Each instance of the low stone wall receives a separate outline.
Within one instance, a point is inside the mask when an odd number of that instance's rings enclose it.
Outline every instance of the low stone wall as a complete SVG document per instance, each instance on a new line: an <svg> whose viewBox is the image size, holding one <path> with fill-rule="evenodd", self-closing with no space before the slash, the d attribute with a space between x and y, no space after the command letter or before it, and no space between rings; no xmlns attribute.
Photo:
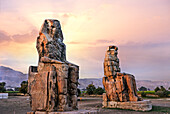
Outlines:
<svg viewBox="0 0 170 114"><path fill-rule="evenodd" d="M153 108L152 107L151 101L147 100L142 100L144 101L140 101L130 102L131 101L127 102L122 102L108 101L103 101L103 108L116 108L125 109L129 109L137 111L149 111Z"/></svg>
<svg viewBox="0 0 170 114"><path fill-rule="evenodd" d="M7 99L8 97L8 93L0 93L0 99Z"/></svg>

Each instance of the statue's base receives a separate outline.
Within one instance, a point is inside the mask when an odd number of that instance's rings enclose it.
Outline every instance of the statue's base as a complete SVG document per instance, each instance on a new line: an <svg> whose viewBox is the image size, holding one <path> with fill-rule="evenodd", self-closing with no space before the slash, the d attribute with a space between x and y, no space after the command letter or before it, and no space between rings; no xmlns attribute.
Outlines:
<svg viewBox="0 0 170 114"><path fill-rule="evenodd" d="M122 102L108 101L103 101L103 102L102 105L103 103L103 108L116 108L125 109L129 109L137 111L149 111L153 108L152 107L151 101L147 100L142 100L144 101L131 102L133 101L129 102L131 101L127 102Z"/></svg>
<svg viewBox="0 0 170 114"><path fill-rule="evenodd" d="M58 112L52 112L40 111L32 112L34 111L30 112L27 112L27 114L98 114L98 111L96 110L74 110L76 111L72 111Z"/></svg>

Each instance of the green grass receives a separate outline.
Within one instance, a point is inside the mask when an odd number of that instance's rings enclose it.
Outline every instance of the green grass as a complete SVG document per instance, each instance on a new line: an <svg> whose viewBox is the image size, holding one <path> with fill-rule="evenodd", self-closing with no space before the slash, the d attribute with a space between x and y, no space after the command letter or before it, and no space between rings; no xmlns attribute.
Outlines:
<svg viewBox="0 0 170 114"><path fill-rule="evenodd" d="M152 96L145 96L147 97L143 97L141 98L148 99L160 99L160 97Z"/></svg>
<svg viewBox="0 0 170 114"><path fill-rule="evenodd" d="M155 94L155 91L138 91L137 93L141 94L143 92L147 94Z"/></svg>
<svg viewBox="0 0 170 114"><path fill-rule="evenodd" d="M19 91L5 91L5 93L19 93Z"/></svg>
<svg viewBox="0 0 170 114"><path fill-rule="evenodd" d="M153 91L137 91L138 94L141 94L143 92L147 94L155 94L157 92ZM168 94L170 94L170 91L168 91Z"/></svg>

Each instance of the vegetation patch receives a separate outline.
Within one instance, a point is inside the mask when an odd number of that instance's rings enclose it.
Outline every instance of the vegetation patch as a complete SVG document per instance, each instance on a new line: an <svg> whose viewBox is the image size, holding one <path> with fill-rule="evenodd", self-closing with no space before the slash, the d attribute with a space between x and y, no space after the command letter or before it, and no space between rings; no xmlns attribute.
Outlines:
<svg viewBox="0 0 170 114"><path fill-rule="evenodd" d="M170 107L166 107L156 106L152 106L152 110L151 111L159 112L170 113Z"/></svg>
<svg viewBox="0 0 170 114"><path fill-rule="evenodd" d="M141 94L143 92L147 94L155 94L155 91L139 91L136 93Z"/></svg>
<svg viewBox="0 0 170 114"><path fill-rule="evenodd" d="M152 110L150 111L145 111L148 112L157 112L170 113L170 108L168 107L154 106L152 106ZM113 108L103 108L105 109L109 109L118 110L122 110L133 111L136 112L134 111L136 110L127 109ZM137 112L144 112L142 111L136 111Z"/></svg>
<svg viewBox="0 0 170 114"><path fill-rule="evenodd" d="M19 93L19 91L5 91L5 93Z"/></svg>

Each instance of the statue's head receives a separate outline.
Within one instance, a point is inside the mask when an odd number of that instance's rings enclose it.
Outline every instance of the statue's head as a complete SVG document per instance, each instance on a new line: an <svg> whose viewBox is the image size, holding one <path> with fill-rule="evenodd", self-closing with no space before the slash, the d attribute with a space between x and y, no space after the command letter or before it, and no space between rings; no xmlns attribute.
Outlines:
<svg viewBox="0 0 170 114"><path fill-rule="evenodd" d="M61 29L60 22L58 20L50 19L46 19L44 22L44 23L41 28L40 33L41 35L41 33L45 33L49 35L49 36L55 40L57 40L61 42L63 42L63 35Z"/></svg>
<svg viewBox="0 0 170 114"><path fill-rule="evenodd" d="M110 46L107 48L107 52L106 53L111 56L117 56L117 52L118 48L117 46L112 46L114 45Z"/></svg>
<svg viewBox="0 0 170 114"><path fill-rule="evenodd" d="M63 36L61 28L60 23L58 20L50 19L46 19L43 24L39 33L39 36L37 38L37 47L36 45L39 55L39 62L41 59L41 57L46 57L57 60L64 61L66 60L66 55L65 50L66 52L65 45L63 42Z"/></svg>

